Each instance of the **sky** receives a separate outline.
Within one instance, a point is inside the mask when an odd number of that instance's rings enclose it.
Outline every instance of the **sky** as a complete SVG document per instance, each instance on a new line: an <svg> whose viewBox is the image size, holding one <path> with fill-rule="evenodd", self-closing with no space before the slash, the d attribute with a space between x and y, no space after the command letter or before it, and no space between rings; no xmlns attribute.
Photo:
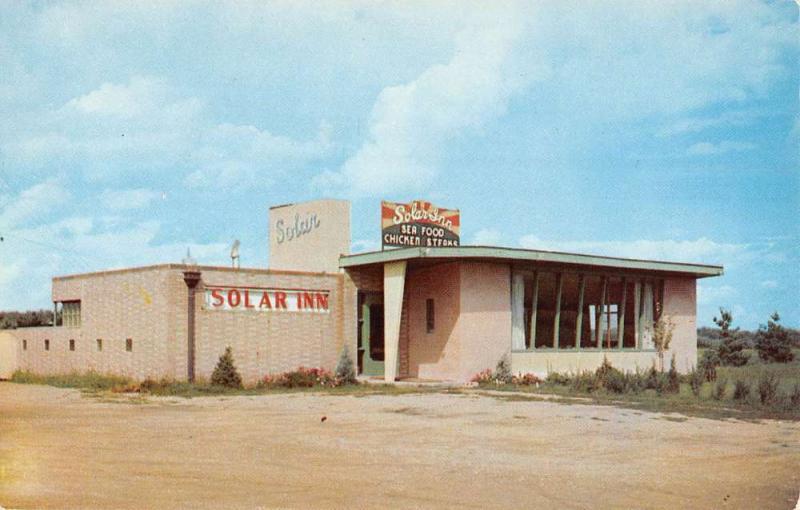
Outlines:
<svg viewBox="0 0 800 510"><path fill-rule="evenodd" d="M505 246L725 265L725 275L698 282L698 325L710 325L720 306L733 310L735 324L752 330L777 309L786 325L800 327L800 142L798 5L794 2L548 1L473 3L464 1L196 2L147 1L31 2L0 0L0 289L0 309L49 308L51 276L182 260L188 247L200 264L229 265L229 244L240 238L242 267L268 266L267 207L323 197L352 199L352 251L380 249L380 201L423 199L461 211L461 243Z"/></svg>

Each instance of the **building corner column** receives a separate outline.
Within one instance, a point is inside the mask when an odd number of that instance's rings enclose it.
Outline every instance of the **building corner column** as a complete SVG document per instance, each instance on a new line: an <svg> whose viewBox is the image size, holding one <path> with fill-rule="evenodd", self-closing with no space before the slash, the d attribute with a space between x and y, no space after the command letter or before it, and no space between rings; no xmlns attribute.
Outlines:
<svg viewBox="0 0 800 510"><path fill-rule="evenodd" d="M399 353L399 339L401 318L402 314L404 289L407 262L403 260L384 264L384 280L383 284L384 302L384 376L385 382L394 382L398 375Z"/></svg>
<svg viewBox="0 0 800 510"><path fill-rule="evenodd" d="M195 328L196 288L201 278L201 272L188 270L183 273L185 283L186 283L188 292L187 309L187 339L188 343L187 350L187 378L189 382L194 382L195 378Z"/></svg>

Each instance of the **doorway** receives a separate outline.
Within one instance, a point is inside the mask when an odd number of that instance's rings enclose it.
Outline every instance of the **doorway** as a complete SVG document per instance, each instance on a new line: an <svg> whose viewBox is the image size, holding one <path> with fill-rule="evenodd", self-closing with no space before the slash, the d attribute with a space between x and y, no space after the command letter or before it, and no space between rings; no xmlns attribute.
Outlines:
<svg viewBox="0 0 800 510"><path fill-rule="evenodd" d="M358 363L359 373L370 376L384 376L384 321L383 298L382 293L368 292L360 292L358 296Z"/></svg>

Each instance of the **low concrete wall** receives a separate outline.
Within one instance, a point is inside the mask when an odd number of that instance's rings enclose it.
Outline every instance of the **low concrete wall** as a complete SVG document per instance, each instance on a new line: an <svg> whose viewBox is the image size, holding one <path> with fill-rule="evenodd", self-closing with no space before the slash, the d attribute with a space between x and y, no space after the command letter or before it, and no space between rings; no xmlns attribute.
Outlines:
<svg viewBox="0 0 800 510"><path fill-rule="evenodd" d="M10 331L0 331L0 379L9 379L18 367L18 350L19 340Z"/></svg>
<svg viewBox="0 0 800 510"><path fill-rule="evenodd" d="M549 352L514 352L511 356L512 371L514 374L521 373L533 373L540 377L546 377L549 372L574 373L586 370L594 370L602 364L605 356L613 366L624 371L646 370L652 366L654 360L657 360L657 353L653 351L639 351L629 352L599 351Z"/></svg>

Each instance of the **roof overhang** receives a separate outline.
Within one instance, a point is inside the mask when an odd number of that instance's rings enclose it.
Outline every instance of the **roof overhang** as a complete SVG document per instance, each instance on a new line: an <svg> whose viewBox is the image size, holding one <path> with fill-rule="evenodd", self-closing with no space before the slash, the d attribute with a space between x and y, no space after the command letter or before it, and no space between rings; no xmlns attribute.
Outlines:
<svg viewBox="0 0 800 510"><path fill-rule="evenodd" d="M474 260L491 262L559 264L569 266L677 274L702 278L723 275L723 266L633 259L537 250L482 246L461 246L457 247L427 248L403 248L340 256L340 267L345 269L405 260L407 261L420 259L429 260Z"/></svg>

